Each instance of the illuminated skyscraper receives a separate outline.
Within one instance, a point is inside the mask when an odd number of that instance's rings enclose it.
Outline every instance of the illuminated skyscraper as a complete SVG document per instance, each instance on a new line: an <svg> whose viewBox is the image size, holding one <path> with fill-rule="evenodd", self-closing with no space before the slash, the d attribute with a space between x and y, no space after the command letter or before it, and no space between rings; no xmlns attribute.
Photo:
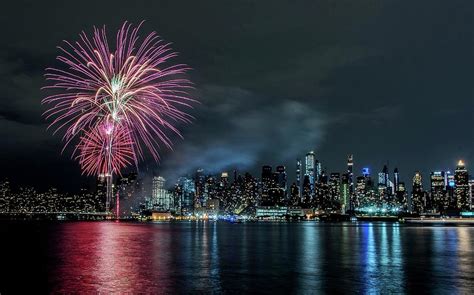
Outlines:
<svg viewBox="0 0 474 295"><path fill-rule="evenodd" d="M443 212L449 207L449 203L446 197L445 172L443 171L435 171L430 173L430 195L428 203L427 201L427 206L428 210L433 210L439 212Z"/></svg>
<svg viewBox="0 0 474 295"><path fill-rule="evenodd" d="M420 213L424 212L425 207L425 203L424 194L422 183L422 178L421 174L418 170L414 175L413 180L412 192L411 203L411 211L415 213Z"/></svg>
<svg viewBox="0 0 474 295"><path fill-rule="evenodd" d="M195 176L195 191L194 208L200 208L205 206L205 195L204 197L205 191L205 179L204 170L202 169L197 169Z"/></svg>
<svg viewBox="0 0 474 295"><path fill-rule="evenodd" d="M222 172L221 175L220 186L224 188L228 186L229 181L229 177L227 172Z"/></svg>
<svg viewBox="0 0 474 295"><path fill-rule="evenodd" d="M353 171L353 155L351 154L349 154L347 160L347 172L349 187L349 210L354 210L354 207L352 203L352 199L354 196L354 190Z"/></svg>
<svg viewBox="0 0 474 295"><path fill-rule="evenodd" d="M319 182L322 174L323 173L322 168L321 162L319 160L315 160L315 182Z"/></svg>
<svg viewBox="0 0 474 295"><path fill-rule="evenodd" d="M386 188L388 187L388 183L389 179L388 168L385 164L382 170L383 171L378 174L378 184L379 186L383 186Z"/></svg>
<svg viewBox="0 0 474 295"><path fill-rule="evenodd" d="M272 171L272 167L267 165L263 166L262 165L261 183L262 183L261 204L262 205L267 206L274 205L270 195L270 191L274 186L273 182L274 182Z"/></svg>
<svg viewBox="0 0 474 295"><path fill-rule="evenodd" d="M350 209L350 205L351 199L350 201L349 184L349 178L348 173L343 173L341 179L341 188L340 186L341 194L341 209L342 213L346 213Z"/></svg>
<svg viewBox="0 0 474 295"><path fill-rule="evenodd" d="M192 215L194 208L195 186L195 182L191 178L185 177L180 177L175 187L175 192L174 190L175 198L175 204L177 208L176 210L178 214L185 215Z"/></svg>
<svg viewBox="0 0 474 295"><path fill-rule="evenodd" d="M445 176L445 182L446 196L446 200L448 203L448 208L453 209L457 207L457 203L456 199L454 195L455 187L455 181L454 176L450 171L446 171Z"/></svg>
<svg viewBox="0 0 474 295"><path fill-rule="evenodd" d="M285 166L278 166L276 167L277 181L278 187L281 188L286 191L287 189L287 175Z"/></svg>
<svg viewBox="0 0 474 295"><path fill-rule="evenodd" d="M300 190L297 185L298 184L294 183L290 186L290 205L296 206L300 204Z"/></svg>
<svg viewBox="0 0 474 295"><path fill-rule="evenodd" d="M358 176L356 179L356 183L354 196L353 201L355 210L356 209L360 207L372 207L377 205L370 199L366 189L366 177L364 176Z"/></svg>
<svg viewBox="0 0 474 295"><path fill-rule="evenodd" d="M394 192L396 193L398 190L399 185L400 181L399 173L398 168L395 168L394 171Z"/></svg>
<svg viewBox="0 0 474 295"><path fill-rule="evenodd" d="M329 188L330 200L333 205L332 206L333 208L336 207L335 204L338 204L338 207L340 207L341 197L341 190L340 192L341 180L340 173L332 173L330 174L329 183Z"/></svg>
<svg viewBox="0 0 474 295"><path fill-rule="evenodd" d="M311 187L311 191L313 192L315 181L315 155L314 151L311 151L306 155L305 160L305 176L308 176Z"/></svg>
<svg viewBox="0 0 474 295"><path fill-rule="evenodd" d="M471 203L471 210L473 209L474 205L473 206L474 190L474 179L470 179L469 182L469 196Z"/></svg>
<svg viewBox="0 0 474 295"><path fill-rule="evenodd" d="M153 177L152 188L152 201L154 209L158 210L169 211L173 205L171 201L171 196L168 191L164 188L165 183L165 179L163 177L159 176L155 176Z"/></svg>
<svg viewBox="0 0 474 295"><path fill-rule="evenodd" d="M301 202L304 207L309 208L310 208L312 200L312 196L311 189L310 179L308 175L305 175L303 179L302 192L302 200Z"/></svg>
<svg viewBox="0 0 474 295"><path fill-rule="evenodd" d="M408 200L406 187L404 182L399 182L397 187L396 194L396 207L397 205L399 209L404 212L408 211Z"/></svg>
<svg viewBox="0 0 474 295"><path fill-rule="evenodd" d="M296 186L298 189L298 193L300 199L301 197L301 166L302 164L300 159L297 159L296 162Z"/></svg>
<svg viewBox="0 0 474 295"><path fill-rule="evenodd" d="M457 208L461 210L470 210L470 204L471 202L469 194L469 177L468 172L463 161L460 159L456 168L454 176L455 185L455 189L454 193L457 204Z"/></svg>

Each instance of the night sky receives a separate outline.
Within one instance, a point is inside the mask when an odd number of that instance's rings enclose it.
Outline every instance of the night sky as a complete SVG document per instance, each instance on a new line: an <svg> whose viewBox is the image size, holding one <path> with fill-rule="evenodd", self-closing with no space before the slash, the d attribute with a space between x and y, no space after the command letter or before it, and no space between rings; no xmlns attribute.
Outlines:
<svg viewBox="0 0 474 295"><path fill-rule="evenodd" d="M415 170L421 170L425 176L433 169L454 169L457 159L464 158L470 171L474 171L473 135L474 85L474 1L333 1L223 1L115 1L11 1L2 4L0 15L1 36L0 43L0 179L7 177L16 184L29 184L42 188L52 185L74 191L86 178L80 176L79 165L66 154L61 155L61 137L52 135L41 115L45 108L39 103L47 93L39 88L45 85L43 76L45 67L56 65L57 46L64 40L76 40L80 31L91 32L93 26L106 25L112 35L125 20L135 23L145 20L141 36L155 30L181 54L175 61L192 66L190 77L197 87L193 96L201 102L192 112L196 119L193 124L181 127L184 139L175 138L174 152L163 149L161 162L145 161L138 169L145 174L157 173L170 179L200 167L212 172L235 169L259 174L261 164L286 165L293 181L296 156L303 157L307 151L314 150L328 172L344 171L347 153L354 153L356 173L363 167L370 167L375 175L388 160L390 170L399 167L402 180L410 182Z"/></svg>

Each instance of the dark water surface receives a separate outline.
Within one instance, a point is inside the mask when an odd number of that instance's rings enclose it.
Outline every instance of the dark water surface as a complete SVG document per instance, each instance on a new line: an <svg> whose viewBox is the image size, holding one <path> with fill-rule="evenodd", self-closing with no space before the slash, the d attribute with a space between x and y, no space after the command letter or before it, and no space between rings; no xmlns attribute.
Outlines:
<svg viewBox="0 0 474 295"><path fill-rule="evenodd" d="M36 223L30 222L0 222L0 294L17 293L33 288L37 293L58 292L111 293L251 293L398 293L402 292L459 293L474 293L474 227L425 227L405 226L394 223L341 223L329 224L312 222L294 223L257 223L235 224L223 222L139 223L92 222Z"/></svg>

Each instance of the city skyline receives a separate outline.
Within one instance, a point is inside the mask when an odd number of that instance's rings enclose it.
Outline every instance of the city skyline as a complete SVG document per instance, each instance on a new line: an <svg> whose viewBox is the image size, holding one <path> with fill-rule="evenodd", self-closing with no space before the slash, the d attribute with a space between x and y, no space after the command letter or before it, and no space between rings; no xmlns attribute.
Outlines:
<svg viewBox="0 0 474 295"><path fill-rule="evenodd" d="M112 203L117 217L128 219L143 218L152 212L157 212L155 218L191 218L237 216L255 218L269 217L273 218L313 216L323 216L327 214L375 214L401 216L408 214L416 214L455 215L472 210L474 193L474 181L463 160L459 160L454 170L433 171L427 176L417 171L412 175L406 175L407 181L396 167L391 169L385 164L382 169L372 171L366 167L359 172L354 171L354 155L347 155L346 170L342 172L328 171L322 169L314 151L309 151L303 160L296 160L294 170L281 165L274 166L268 165L261 166L261 173L256 175L236 170L217 174L208 173L203 169L198 169L191 175L181 175L177 181L167 181L164 177L156 175L149 179L134 172L124 174L116 178L112 187L114 197ZM30 187L15 188L7 181L0 181L0 214L87 214L82 217L99 218L104 214L104 199L106 195L106 175L100 175L97 179L94 188L81 188L79 195L60 191L55 188L50 188L46 191L38 191ZM294 173L296 182L289 178Z"/></svg>

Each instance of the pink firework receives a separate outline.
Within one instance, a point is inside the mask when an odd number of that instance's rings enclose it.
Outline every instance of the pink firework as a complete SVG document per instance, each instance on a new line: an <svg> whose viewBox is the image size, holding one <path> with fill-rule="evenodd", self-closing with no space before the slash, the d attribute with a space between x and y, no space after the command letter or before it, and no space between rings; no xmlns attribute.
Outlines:
<svg viewBox="0 0 474 295"><path fill-rule="evenodd" d="M83 32L80 36L80 40L73 43L66 41L66 48L60 47L62 54L57 59L66 65L66 69L47 68L46 78L51 84L45 87L58 92L43 99L43 103L51 106L45 113L46 119L52 119L51 127L55 127L55 131L64 130L65 147L76 138L82 135L87 139L98 135L99 126L107 125L114 130L128 129L134 159L143 157L142 143L155 159L159 158L158 149L161 143L170 148L172 143L167 135L167 129L179 135L175 122L189 122L190 116L178 108L189 107L193 101L186 92L193 86L183 75L189 68L182 64L168 65L169 60L177 55L171 51L168 43L164 43L154 31L140 42L138 32L140 27L124 23L116 36L115 49L111 51L104 27L100 29L95 28L91 39ZM86 165L86 173L98 172L102 169L93 169ZM99 157L101 153L93 153ZM81 140L83 149L86 148ZM121 137L113 133L112 136Z"/></svg>
<svg viewBox="0 0 474 295"><path fill-rule="evenodd" d="M104 175L121 174L120 171L125 167L134 163L135 157L133 149L134 145L133 141L131 137L131 132L125 127L118 125L105 124L99 125L85 133L80 139L79 143L76 147L76 157L84 174L91 175Z"/></svg>

